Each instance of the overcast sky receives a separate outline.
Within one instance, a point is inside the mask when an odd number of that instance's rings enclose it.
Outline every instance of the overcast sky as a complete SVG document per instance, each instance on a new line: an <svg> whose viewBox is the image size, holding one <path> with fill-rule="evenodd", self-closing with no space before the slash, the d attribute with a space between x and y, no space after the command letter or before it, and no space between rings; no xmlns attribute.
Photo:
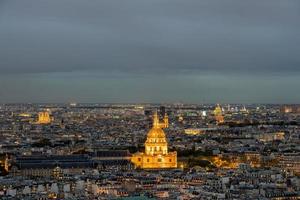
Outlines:
<svg viewBox="0 0 300 200"><path fill-rule="evenodd" d="M0 102L142 102L233 103L300 103L300 0L121 0L0 0Z"/></svg>

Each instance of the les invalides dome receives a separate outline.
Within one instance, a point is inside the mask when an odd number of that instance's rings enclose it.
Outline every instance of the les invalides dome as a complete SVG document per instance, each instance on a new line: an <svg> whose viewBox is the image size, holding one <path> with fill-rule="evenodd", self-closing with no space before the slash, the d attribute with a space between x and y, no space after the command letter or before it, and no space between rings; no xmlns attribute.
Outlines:
<svg viewBox="0 0 300 200"><path fill-rule="evenodd" d="M163 128L168 128L168 118L166 114L162 123L159 122L159 117L156 111L153 117L153 126L147 134L147 138L145 144L145 153L139 152L132 156L131 160L137 168L148 169L174 168L178 167L177 166L177 152L168 152L168 145L166 137Z"/></svg>

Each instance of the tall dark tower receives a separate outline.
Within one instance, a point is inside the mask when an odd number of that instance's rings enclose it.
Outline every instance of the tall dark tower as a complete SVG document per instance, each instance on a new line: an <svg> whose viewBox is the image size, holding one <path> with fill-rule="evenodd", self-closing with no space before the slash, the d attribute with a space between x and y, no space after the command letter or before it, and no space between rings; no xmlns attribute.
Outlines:
<svg viewBox="0 0 300 200"><path fill-rule="evenodd" d="M165 116L166 112L166 110L165 106L160 106L160 114L161 116Z"/></svg>

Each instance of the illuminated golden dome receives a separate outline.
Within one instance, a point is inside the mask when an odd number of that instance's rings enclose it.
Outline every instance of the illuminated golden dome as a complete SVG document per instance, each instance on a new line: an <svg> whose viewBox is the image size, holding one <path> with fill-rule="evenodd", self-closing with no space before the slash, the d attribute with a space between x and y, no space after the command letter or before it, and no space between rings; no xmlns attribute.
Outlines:
<svg viewBox="0 0 300 200"><path fill-rule="evenodd" d="M168 116L166 115L164 116L164 120L161 124L157 112L155 112L153 118L153 126L148 133L147 138L145 144L145 153L137 153L132 156L131 160L135 165L137 167L146 168L144 169L150 168L148 169L155 168L157 169L162 168L177 168L177 152L168 152L168 145L165 133L164 134L163 128L168 128Z"/></svg>
<svg viewBox="0 0 300 200"><path fill-rule="evenodd" d="M217 105L214 111L215 118L218 124L219 123L223 123L224 121L224 119L221 106L218 104Z"/></svg>
<svg viewBox="0 0 300 200"><path fill-rule="evenodd" d="M157 128L153 127L152 130L151 128L147 135L147 138L165 138L165 134L163 130L161 128Z"/></svg>
<svg viewBox="0 0 300 200"><path fill-rule="evenodd" d="M164 155L168 153L168 150L166 137L164 132L162 128L167 127L168 120L166 116L165 119L163 123L161 123L159 122L159 118L156 112L155 113L153 117L153 126L150 130L147 135L147 139L145 143L145 153L148 155Z"/></svg>

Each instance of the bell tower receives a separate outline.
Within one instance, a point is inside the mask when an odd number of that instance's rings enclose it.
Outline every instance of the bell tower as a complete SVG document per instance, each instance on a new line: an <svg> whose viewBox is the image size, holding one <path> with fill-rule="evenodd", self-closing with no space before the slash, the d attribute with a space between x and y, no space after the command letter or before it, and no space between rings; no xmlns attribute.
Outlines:
<svg viewBox="0 0 300 200"><path fill-rule="evenodd" d="M169 126L169 119L167 114L165 112L164 121L164 128L168 128Z"/></svg>
<svg viewBox="0 0 300 200"><path fill-rule="evenodd" d="M162 128L160 129L168 128L169 126L169 122L168 115L165 113L163 120L163 122L160 122L159 116L157 112L156 110L153 116L153 128Z"/></svg>

